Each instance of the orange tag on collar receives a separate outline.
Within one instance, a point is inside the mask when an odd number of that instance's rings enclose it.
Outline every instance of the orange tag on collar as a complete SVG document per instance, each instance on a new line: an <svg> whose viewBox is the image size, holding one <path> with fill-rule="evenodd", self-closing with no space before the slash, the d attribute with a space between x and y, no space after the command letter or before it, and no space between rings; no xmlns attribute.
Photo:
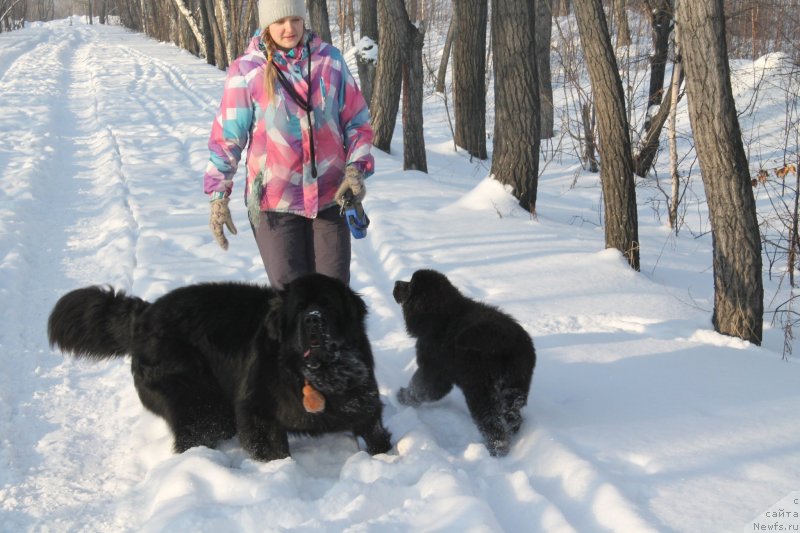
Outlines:
<svg viewBox="0 0 800 533"><path fill-rule="evenodd" d="M323 411L325 407L325 397L318 391L306 380L305 385L302 390L303 394L303 405L306 411L310 413L318 413Z"/></svg>

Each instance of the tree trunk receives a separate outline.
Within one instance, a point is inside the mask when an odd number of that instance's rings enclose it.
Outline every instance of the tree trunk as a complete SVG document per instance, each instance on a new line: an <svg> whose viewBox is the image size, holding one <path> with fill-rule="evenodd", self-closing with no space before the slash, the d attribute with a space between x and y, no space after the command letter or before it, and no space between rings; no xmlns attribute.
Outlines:
<svg viewBox="0 0 800 533"><path fill-rule="evenodd" d="M402 82L403 51L405 46L403 39L404 33L397 30L401 19L395 0L378 0L379 41L378 52L378 61L371 109L374 134L373 145L385 152L390 153L392 139L398 111ZM405 16L405 10L403 6L401 15Z"/></svg>
<svg viewBox="0 0 800 533"><path fill-rule="evenodd" d="M551 3L553 12L555 17L562 17L570 15L570 0L549 0Z"/></svg>
<svg viewBox="0 0 800 533"><path fill-rule="evenodd" d="M616 20L617 40L617 46L628 46L632 43L628 20L626 7L627 5L627 0L614 0L614 16Z"/></svg>
<svg viewBox="0 0 800 533"><path fill-rule="evenodd" d="M227 1L223 1L215 2L219 11L220 30L221 36L224 42L222 47L225 52L225 65L217 65L221 68L224 69L235 59L233 47L233 40L231 28L231 16Z"/></svg>
<svg viewBox="0 0 800 533"><path fill-rule="evenodd" d="M307 0L307 4L309 15L311 29L313 29L320 37L324 41L332 44L332 40L330 28L329 16L326 1L324 0Z"/></svg>
<svg viewBox="0 0 800 533"><path fill-rule="evenodd" d="M435 91L439 93L444 93L446 89L445 87L447 67L451 53L451 49L455 34L455 24L453 18L451 17L448 27L448 31L445 42L439 67L436 80Z"/></svg>
<svg viewBox="0 0 800 533"><path fill-rule="evenodd" d="M538 179L538 166L540 141L539 126L539 83L537 71L535 25L535 5L528 0L501 0L493 3L492 22L492 38L495 55L494 67L495 79L495 113L494 144L491 173L498 182L512 186L512 194L518 199L520 206L530 212L535 213Z"/></svg>
<svg viewBox="0 0 800 533"><path fill-rule="evenodd" d="M455 118L455 143L469 152L472 156L482 160L487 158L486 142L485 97L486 92L484 76L486 71L485 62L488 2L484 0L454 0L454 18L456 22L455 47L453 53L453 83Z"/></svg>
<svg viewBox="0 0 800 533"><path fill-rule="evenodd" d="M407 59L404 65L403 74L403 129L404 151L404 170L417 170L427 173L427 162L423 130L423 114L422 110L423 98L423 70L422 51L424 43L425 21L416 25L409 20L406 26L407 36ZM403 0L396 0L401 4Z"/></svg>
<svg viewBox="0 0 800 533"><path fill-rule="evenodd" d="M678 39L685 71L689 114L708 203L712 232L715 303L712 322L716 331L760 344L762 339L763 297L761 243L749 171L731 89L724 21L723 0L694 0L679 3L677 11Z"/></svg>
<svg viewBox="0 0 800 533"><path fill-rule="evenodd" d="M583 138L584 144L583 155L584 169L594 173L598 172L599 168L596 156L595 139L595 131L594 110L592 105L588 102L581 105L581 116L583 128Z"/></svg>
<svg viewBox="0 0 800 533"><path fill-rule="evenodd" d="M678 229L678 211L680 184L678 168L677 141L676 121L677 105L679 98L680 85L683 76L681 63L676 61L673 66L673 71L671 81L671 85L668 91L669 97L669 125L668 132L672 191L669 209L669 218L670 226L677 235Z"/></svg>
<svg viewBox="0 0 800 533"><path fill-rule="evenodd" d="M661 131L671 112L670 106L665 105L661 105L656 115L650 119L650 123L644 137L641 141L639 150L634 156L634 170L635 174L644 178L652 167L659 148ZM684 78L683 70L680 67L680 60L676 58L676 61L673 67L679 76L677 87L679 88ZM664 102L670 102L673 96L672 85L664 96ZM679 100L681 96L680 92L674 96Z"/></svg>
<svg viewBox="0 0 800 533"><path fill-rule="evenodd" d="M239 55L246 49L251 37L258 28L258 21L257 2L250 0L248 3L247 10L242 21L242 26L243 30L240 34L239 39Z"/></svg>
<svg viewBox="0 0 800 533"><path fill-rule="evenodd" d="M554 115L552 81L550 62L551 55L550 50L552 26L551 0L535 0L535 28L534 32L536 44L536 56L538 67L538 71L540 102L540 138L551 138L554 133Z"/></svg>
<svg viewBox="0 0 800 533"><path fill-rule="evenodd" d="M649 131L655 107L661 103L664 90L664 82L669 46L669 37L672 31L673 21L673 6L674 0L651 0L647 5L651 15L651 22L653 49L650 59L650 72L648 104L648 109L645 120L644 127L645 132Z"/></svg>
<svg viewBox="0 0 800 533"><path fill-rule="evenodd" d="M376 73L378 33L377 0L360 0L360 37L359 52L356 57L360 86L366 101L371 109L374 82Z"/></svg>
<svg viewBox="0 0 800 533"><path fill-rule="evenodd" d="M227 66L222 35L219 26L214 5L217 0L205 0L206 6L206 12L208 17L212 38L208 43L208 49L213 48L215 60L214 65L224 70Z"/></svg>
<svg viewBox="0 0 800 533"><path fill-rule="evenodd" d="M601 0L574 0L573 4L584 54L590 76L597 117L601 159L600 170L605 206L605 237L606 247L612 247L621 251L633 269L639 270L639 254L638 221L630 140L624 100L624 93L602 6Z"/></svg>
<svg viewBox="0 0 800 533"><path fill-rule="evenodd" d="M147 23L147 17L146 4L145 0L140 0L141 12L141 30L143 34L148 34L149 26Z"/></svg>
<svg viewBox="0 0 800 533"><path fill-rule="evenodd" d="M173 0L176 7L186 21L197 41L200 51L200 55L208 59L207 46L207 41L205 37L201 32L193 16L185 4L184 0Z"/></svg>

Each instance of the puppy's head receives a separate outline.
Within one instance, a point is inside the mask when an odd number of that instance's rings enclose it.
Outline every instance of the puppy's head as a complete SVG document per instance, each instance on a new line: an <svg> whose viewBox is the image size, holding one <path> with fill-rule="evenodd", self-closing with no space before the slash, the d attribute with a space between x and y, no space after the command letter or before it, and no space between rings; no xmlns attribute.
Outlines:
<svg viewBox="0 0 800 533"><path fill-rule="evenodd" d="M437 271L429 269L422 269L416 271L408 282L399 280L394 283L393 296L396 302L402 306L404 310L431 311L448 306L452 301L453 297L460 294L445 275Z"/></svg>

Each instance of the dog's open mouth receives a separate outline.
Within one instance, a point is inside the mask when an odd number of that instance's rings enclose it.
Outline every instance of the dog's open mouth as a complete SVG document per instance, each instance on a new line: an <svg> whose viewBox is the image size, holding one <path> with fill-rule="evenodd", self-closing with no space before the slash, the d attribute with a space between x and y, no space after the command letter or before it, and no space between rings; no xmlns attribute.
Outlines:
<svg viewBox="0 0 800 533"><path fill-rule="evenodd" d="M363 383L369 374L369 370L363 361L359 351L346 346L342 340L335 339L330 332L329 324L323 313L315 309L305 313L303 317L303 331L305 348L302 370L303 377L316 389L325 394L341 394Z"/></svg>
<svg viewBox="0 0 800 533"><path fill-rule="evenodd" d="M317 368L324 363L336 358L338 355L342 342L338 342L332 338L327 320L323 315L321 311L315 309L305 313L303 320L303 329L305 366L312 368Z"/></svg>

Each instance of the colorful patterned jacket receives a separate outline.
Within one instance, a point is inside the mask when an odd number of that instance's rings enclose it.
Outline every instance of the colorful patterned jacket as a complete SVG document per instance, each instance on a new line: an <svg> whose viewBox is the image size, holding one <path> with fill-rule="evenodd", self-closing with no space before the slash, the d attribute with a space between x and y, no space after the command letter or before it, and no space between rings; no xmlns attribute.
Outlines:
<svg viewBox="0 0 800 533"><path fill-rule="evenodd" d="M229 192L243 151L247 145L246 165L247 169L245 195L249 211L255 211L253 202L258 202L261 211L289 212L312 218L319 212L334 205L334 195L342 180L345 165L356 165L367 177L374 172L374 160L370 152L373 135L367 105L339 50L323 41L314 33L306 32L300 46L286 53L277 50L272 59L303 100L308 98L308 51L311 51L311 88L314 126L313 135L309 135L307 114L276 80L274 100L267 102L264 91L264 70L267 64L259 36L252 39L245 53L229 66L219 111L213 123L208 144L211 154L204 178L205 193ZM314 155L317 177L312 176L310 137L314 140Z"/></svg>

